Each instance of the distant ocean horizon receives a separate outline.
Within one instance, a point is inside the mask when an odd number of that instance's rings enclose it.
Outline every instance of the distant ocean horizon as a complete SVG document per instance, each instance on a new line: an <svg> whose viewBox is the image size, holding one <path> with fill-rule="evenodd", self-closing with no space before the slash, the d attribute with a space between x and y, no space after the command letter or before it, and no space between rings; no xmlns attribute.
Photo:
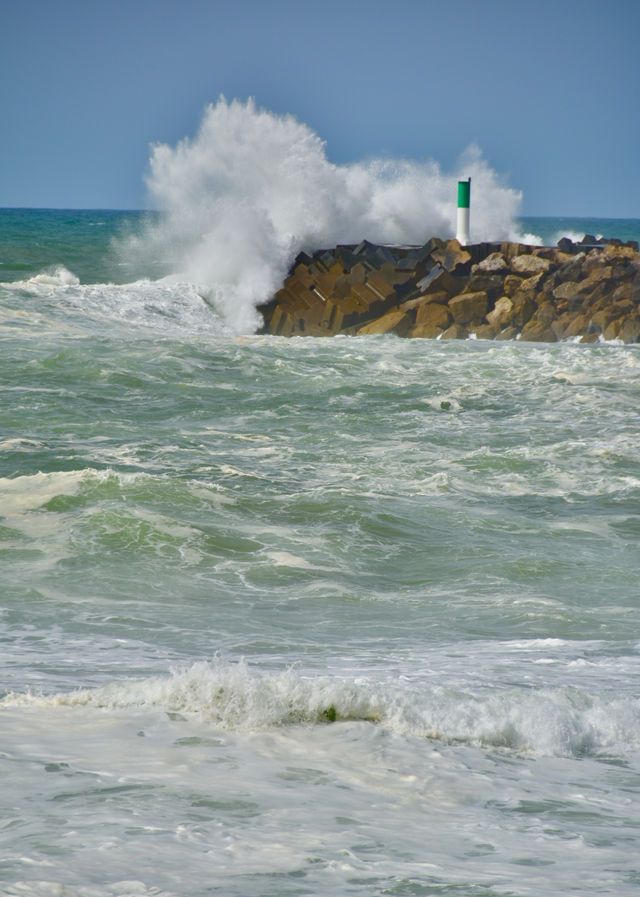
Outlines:
<svg viewBox="0 0 640 897"><path fill-rule="evenodd" d="M637 896L640 883L640 520L640 345L429 340L379 336L291 339L254 335L256 301L268 298L293 252L287 205L278 226L241 203L227 205L224 226L207 232L208 211L165 224L158 214L109 210L0 210L0 769L3 810L0 828L0 893L9 897L443 897ZM543 242L589 234L639 240L640 219L524 218L513 222L499 217L499 234L535 233ZM495 233L487 201L482 233Z"/></svg>

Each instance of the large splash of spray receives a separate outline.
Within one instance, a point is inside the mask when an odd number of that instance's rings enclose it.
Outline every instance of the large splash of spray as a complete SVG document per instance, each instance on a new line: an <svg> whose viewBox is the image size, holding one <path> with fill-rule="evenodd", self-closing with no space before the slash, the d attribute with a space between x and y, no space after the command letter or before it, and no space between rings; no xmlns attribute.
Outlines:
<svg viewBox="0 0 640 897"><path fill-rule="evenodd" d="M516 217L521 197L519 192L501 185L475 145L462 155L456 170L445 175L436 161L377 160L340 166L327 160L324 142L310 128L290 116L282 116L257 108L252 100L228 102L223 98L206 110L199 131L193 139L186 138L175 146L157 145L152 150L148 183L153 204L165 214L151 223L131 247L135 252L163 258L177 277L194 283L236 332L251 332L260 322L255 307L269 298L281 285L288 268L297 253L367 239L373 242L423 244L430 236L454 236L456 183L460 177L473 177L472 238L476 241L517 237Z"/></svg>

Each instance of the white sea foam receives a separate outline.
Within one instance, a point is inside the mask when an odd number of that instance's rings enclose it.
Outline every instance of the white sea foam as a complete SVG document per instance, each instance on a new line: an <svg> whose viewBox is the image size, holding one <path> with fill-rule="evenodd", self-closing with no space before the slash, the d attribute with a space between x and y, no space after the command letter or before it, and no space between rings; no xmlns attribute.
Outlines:
<svg viewBox="0 0 640 897"><path fill-rule="evenodd" d="M585 235L584 232L579 232L568 228L564 228L557 231L554 235L551 241L551 245L557 244L561 239L566 238L576 243L582 241ZM597 240L602 239L602 234L595 234Z"/></svg>
<svg viewBox="0 0 640 897"><path fill-rule="evenodd" d="M112 884L91 885L77 887L52 881L40 880L31 880L27 881L17 881L6 886L1 893L7 897L178 897L175 893L166 891L156 887L148 887L143 882L136 880L119 881Z"/></svg>
<svg viewBox="0 0 640 897"><path fill-rule="evenodd" d="M102 328L106 319L111 325L124 325L138 333L143 329L168 334L204 334L216 336L231 336L234 332L213 309L201 288L176 276L168 276L158 280L144 279L124 284L103 283L83 284L70 272L60 266L57 274L44 272L26 280L0 284L6 289L24 291L39 297L53 297L57 310L63 309L75 314L79 309L85 318L97 321Z"/></svg>
<svg viewBox="0 0 640 897"><path fill-rule="evenodd" d="M439 687L408 690L405 682L374 682L368 679L308 678L292 670L272 675L249 669L245 663L200 662L167 676L114 682L102 687L44 696L28 693L6 695L0 702L0 708L37 706L48 707L84 707L115 711L150 708L204 718L223 728L244 731L300 724L321 724L350 720L370 721L407 736L526 751L545 756L578 757L603 753L623 754L640 748L640 699L592 695L576 688L511 689L480 695Z"/></svg>
<svg viewBox="0 0 640 897"><path fill-rule="evenodd" d="M22 281L4 282L0 285L6 288L19 289L24 289L41 293L51 293L53 288L76 286L80 283L79 279L74 273L70 271L62 265L58 265L47 269L36 275L26 280Z"/></svg>
<svg viewBox="0 0 640 897"><path fill-rule="evenodd" d="M455 170L445 174L437 162L377 159L355 164L337 165L328 161L323 140L308 127L289 116L280 116L257 108L251 99L245 103L223 99L206 109L199 131L193 139L186 138L173 147L164 144L153 147L148 183L153 203L167 214L160 222L150 223L144 232L121 248L129 256L156 262L158 258L169 259L175 273L197 284L237 333L253 330L260 319L255 309L279 288L289 265L298 252L368 239L375 242L423 244L430 236L453 237L455 227L457 179L469 176L473 179L472 236L474 240L519 238L515 221L521 197L516 190L505 187L474 145L465 151Z"/></svg>

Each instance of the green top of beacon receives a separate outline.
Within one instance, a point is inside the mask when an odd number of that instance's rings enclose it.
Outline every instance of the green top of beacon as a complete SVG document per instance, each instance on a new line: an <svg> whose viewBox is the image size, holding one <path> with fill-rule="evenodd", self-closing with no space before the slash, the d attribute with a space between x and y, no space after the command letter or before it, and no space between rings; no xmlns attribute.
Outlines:
<svg viewBox="0 0 640 897"><path fill-rule="evenodd" d="M460 181L458 183L458 208L469 208L470 204L470 177L468 180Z"/></svg>

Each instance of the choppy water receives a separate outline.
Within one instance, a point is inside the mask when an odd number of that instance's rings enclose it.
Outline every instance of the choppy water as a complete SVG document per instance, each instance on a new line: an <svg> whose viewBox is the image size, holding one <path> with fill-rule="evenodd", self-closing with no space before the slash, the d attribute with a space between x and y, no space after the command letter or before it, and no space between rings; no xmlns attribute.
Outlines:
<svg viewBox="0 0 640 897"><path fill-rule="evenodd" d="M65 214L5 212L0 275L0 549L1 553L0 892L15 897L146 895L395 895L612 895L633 897L640 883L640 547L639 346L415 341L387 337L308 339L235 336L191 284L152 280L130 281L107 240L129 217L84 212L55 246ZM14 215L33 230L20 241Z"/></svg>

